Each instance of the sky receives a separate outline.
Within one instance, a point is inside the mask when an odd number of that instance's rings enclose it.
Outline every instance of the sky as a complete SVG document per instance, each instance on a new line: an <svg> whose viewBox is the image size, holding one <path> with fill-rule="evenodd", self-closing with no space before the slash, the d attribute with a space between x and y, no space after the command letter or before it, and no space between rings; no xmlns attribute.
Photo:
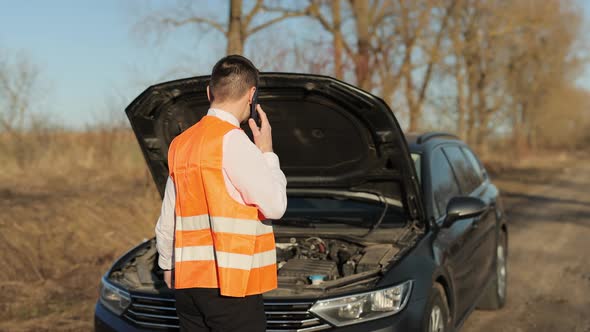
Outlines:
<svg viewBox="0 0 590 332"><path fill-rule="evenodd" d="M112 112L123 112L123 108L151 84L170 79L208 74L214 62L224 54L226 43L222 35L216 32L200 33L190 29L179 29L164 34L158 38L146 38L146 34L137 31L137 24L145 14L158 7L172 3L166 0L103 0L99 1L77 0L0 0L0 50L16 56L25 56L40 69L39 101L36 110L53 124L73 128L83 128L98 121L110 119ZM203 3L203 13L219 19L227 14L227 2L215 0L194 0ZM579 79L581 85L590 89L590 70ZM579 0L586 16L590 18L590 0ZM177 68L179 63L191 63L190 67L178 72L171 72L171 68Z"/></svg>
<svg viewBox="0 0 590 332"><path fill-rule="evenodd" d="M40 102L39 111L48 116L52 123L79 128L98 120L107 120L102 112L114 105L127 104L150 85L164 79L208 73L217 58L221 57L225 48L225 43L218 32L196 38L188 31L181 30L167 34L160 43L145 37L133 29L142 16L141 4L149 1L131 1L103 0L99 1L33 0L14 1L0 0L0 52L4 51L13 56L25 56L40 69ZM204 51L196 58L190 73L169 73L180 59L185 59L195 47ZM226 12L224 8L210 7L211 11ZM219 5L220 1L211 1L212 4Z"/></svg>

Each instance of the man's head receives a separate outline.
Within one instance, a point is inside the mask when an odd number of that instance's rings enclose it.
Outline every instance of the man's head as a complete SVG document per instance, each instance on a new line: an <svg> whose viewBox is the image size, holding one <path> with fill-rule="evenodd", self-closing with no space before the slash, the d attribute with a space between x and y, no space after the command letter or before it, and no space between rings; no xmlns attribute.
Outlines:
<svg viewBox="0 0 590 332"><path fill-rule="evenodd" d="M255 88L258 84L258 71L251 61L244 57L239 55L229 55L218 61L213 68L207 92L212 107L222 108L233 113L237 116L240 121L246 120L249 115L249 106L253 96Z"/></svg>

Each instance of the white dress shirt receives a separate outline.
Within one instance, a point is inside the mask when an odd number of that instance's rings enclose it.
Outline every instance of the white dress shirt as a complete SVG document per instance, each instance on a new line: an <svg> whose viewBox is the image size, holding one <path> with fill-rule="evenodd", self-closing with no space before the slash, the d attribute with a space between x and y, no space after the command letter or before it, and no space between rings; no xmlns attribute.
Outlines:
<svg viewBox="0 0 590 332"><path fill-rule="evenodd" d="M235 129L227 133L223 138L223 145L222 168L226 189L232 198L241 204L254 205L267 219L281 219L287 207L286 186L286 178L280 168L278 156L272 152L262 153L241 129ZM173 243L175 230L175 204L176 196L175 187L172 179L168 176L160 217L155 228L157 247L159 258L158 265L165 270L172 268ZM219 109L210 109L207 114L216 117L239 127L239 121L233 114Z"/></svg>

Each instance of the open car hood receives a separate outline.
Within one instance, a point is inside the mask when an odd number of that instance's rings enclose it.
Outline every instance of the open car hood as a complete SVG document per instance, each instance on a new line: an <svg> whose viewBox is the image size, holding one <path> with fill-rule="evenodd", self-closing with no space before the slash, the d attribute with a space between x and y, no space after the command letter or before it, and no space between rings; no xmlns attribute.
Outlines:
<svg viewBox="0 0 590 332"><path fill-rule="evenodd" d="M403 133L392 112L383 100L371 94L338 80L324 76L305 74L275 73L261 73L258 100L268 115L273 131L273 147L281 161L281 167L287 177L289 189L298 191L313 190L341 190L372 193L390 201L399 202L407 211L410 219L421 219L423 213L416 174ZM149 87L127 107L126 112L160 194L163 194L168 173L167 152L173 138L200 120L210 108L206 93L209 75L162 83ZM246 124L243 129L250 135L250 131Z"/></svg>

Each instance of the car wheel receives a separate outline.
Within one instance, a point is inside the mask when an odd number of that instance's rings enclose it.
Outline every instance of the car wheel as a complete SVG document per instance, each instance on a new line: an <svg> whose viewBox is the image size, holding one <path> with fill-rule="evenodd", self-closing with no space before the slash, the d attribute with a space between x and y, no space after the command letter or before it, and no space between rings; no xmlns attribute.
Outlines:
<svg viewBox="0 0 590 332"><path fill-rule="evenodd" d="M507 283L508 279L507 258L508 251L507 250L507 238L505 232L501 231L499 235L496 251L496 262L495 279L485 292L478 306L479 309L490 310L495 310L500 309L505 306L507 295Z"/></svg>
<svg viewBox="0 0 590 332"><path fill-rule="evenodd" d="M427 332L443 332L450 331L451 325L451 321L447 299L443 288L440 284L436 283L433 286L423 320L423 326L422 331Z"/></svg>

